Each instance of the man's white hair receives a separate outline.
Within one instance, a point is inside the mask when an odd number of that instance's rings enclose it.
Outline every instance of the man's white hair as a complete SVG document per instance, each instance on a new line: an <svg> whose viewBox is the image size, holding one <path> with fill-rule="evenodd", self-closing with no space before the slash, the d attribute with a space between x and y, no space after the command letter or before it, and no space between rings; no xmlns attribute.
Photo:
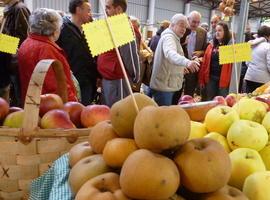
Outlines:
<svg viewBox="0 0 270 200"><path fill-rule="evenodd" d="M189 13L188 18L192 18L194 16L199 16L200 20L202 16L201 15L198 11L193 11Z"/></svg>
<svg viewBox="0 0 270 200"><path fill-rule="evenodd" d="M171 21L170 27L174 26L175 25L181 21L186 23L187 24L188 24L187 17L180 13L179 14L175 14L171 19L170 21Z"/></svg>

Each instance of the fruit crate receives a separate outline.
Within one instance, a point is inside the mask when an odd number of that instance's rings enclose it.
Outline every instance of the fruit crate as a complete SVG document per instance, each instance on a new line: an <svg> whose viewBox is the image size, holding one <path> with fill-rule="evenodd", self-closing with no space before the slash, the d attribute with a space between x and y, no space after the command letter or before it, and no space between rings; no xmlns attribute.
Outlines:
<svg viewBox="0 0 270 200"><path fill-rule="evenodd" d="M0 127L0 171L1 175L0 180L0 199L11 200L28 199L29 191L29 186L32 180L43 174L50 166L52 162L66 152L75 144L82 141L86 141L91 130L90 128L78 129L42 129L38 127L40 98L42 86L46 75L50 67L52 67L55 73L58 87L58 93L65 103L67 100L67 88L62 64L56 60L42 60L36 65L29 84L24 107L24 112L25 114L22 128L12 128Z"/></svg>

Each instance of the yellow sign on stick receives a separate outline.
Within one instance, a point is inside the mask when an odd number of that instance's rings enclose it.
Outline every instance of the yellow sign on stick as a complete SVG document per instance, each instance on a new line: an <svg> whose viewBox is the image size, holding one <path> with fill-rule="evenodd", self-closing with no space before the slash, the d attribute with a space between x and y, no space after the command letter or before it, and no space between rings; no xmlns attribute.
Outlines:
<svg viewBox="0 0 270 200"><path fill-rule="evenodd" d="M221 65L224 64L232 63L237 62L251 61L252 57L251 44L249 43L238 43L240 44L235 44L233 49L233 45L224 46L220 46L219 49L219 62Z"/></svg>
<svg viewBox="0 0 270 200"><path fill-rule="evenodd" d="M115 48L109 29L104 18L100 20L97 20L93 22L83 25L83 30L89 47L92 55L96 56L103 53ZM109 23L112 30L112 34L115 40L116 46L117 47L121 46L130 42L135 39L134 38L133 32L132 30L126 14L122 14L114 16L108 18L108 23Z"/></svg>
<svg viewBox="0 0 270 200"><path fill-rule="evenodd" d="M0 51L3 52L12 54L16 54L20 39L15 37L10 36L5 34L0 34Z"/></svg>

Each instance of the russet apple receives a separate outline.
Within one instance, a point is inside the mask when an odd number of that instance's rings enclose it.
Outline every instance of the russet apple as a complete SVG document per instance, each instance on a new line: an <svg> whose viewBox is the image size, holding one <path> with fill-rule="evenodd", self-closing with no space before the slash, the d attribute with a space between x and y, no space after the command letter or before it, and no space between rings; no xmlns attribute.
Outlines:
<svg viewBox="0 0 270 200"><path fill-rule="evenodd" d="M104 105L91 105L84 107L81 113L81 122L84 128L85 126L86 128L95 126L96 124L102 121L109 120L110 120L110 109L108 106Z"/></svg>
<svg viewBox="0 0 270 200"><path fill-rule="evenodd" d="M41 128L47 129L51 129L60 128L67 129L76 128L74 124L71 121L69 117L68 113L63 110L58 109L54 109L47 112L41 119Z"/></svg>
<svg viewBox="0 0 270 200"><path fill-rule="evenodd" d="M3 123L3 126L6 126L12 128L21 128L23 123L24 114L24 110L20 110L22 111L19 111L8 114Z"/></svg>
<svg viewBox="0 0 270 200"><path fill-rule="evenodd" d="M40 96L40 109L39 113L40 117L41 117L46 113L51 110L56 109L62 109L63 105L63 102L60 96L56 94L44 94Z"/></svg>
<svg viewBox="0 0 270 200"><path fill-rule="evenodd" d="M189 140L191 139L200 138L204 137L207 133L207 130L205 124L200 122L191 121L191 128L189 136Z"/></svg>
<svg viewBox="0 0 270 200"><path fill-rule="evenodd" d="M227 105L227 103L224 97L222 96L216 96L212 99L218 102L218 105Z"/></svg>
<svg viewBox="0 0 270 200"><path fill-rule="evenodd" d="M181 183L184 187L192 192L199 193L206 193L213 192L225 186L230 178L231 172L231 162L228 154L223 147L216 141L209 138L200 138L187 141L176 153L174 160L177 165L180 172L181 179Z"/></svg>
<svg viewBox="0 0 270 200"><path fill-rule="evenodd" d="M267 108L265 105L265 103L253 99L241 98L233 107L238 113L240 117L240 119L244 119L261 123L264 117L267 112Z"/></svg>
<svg viewBox="0 0 270 200"><path fill-rule="evenodd" d="M228 106L217 106L208 111L208 112L205 117L205 121L204 122L209 133L210 132L217 132L225 136L226 136L228 131L230 127L234 122L239 120L239 116L237 112L232 108Z"/></svg>
<svg viewBox="0 0 270 200"><path fill-rule="evenodd" d="M0 121L4 120L4 119L7 115L9 112L9 105L6 101L6 100L0 97Z"/></svg>
<svg viewBox="0 0 270 200"><path fill-rule="evenodd" d="M250 199L248 200L269 200L270 198L270 189L269 191L270 185L270 171L264 171L260 172L256 172L247 177L244 183L243 190L244 194Z"/></svg>
<svg viewBox="0 0 270 200"><path fill-rule="evenodd" d="M233 150L239 148L250 148L259 151L264 148L268 141L268 134L265 128L260 124L256 122L247 120L238 120L232 124L228 131L227 137L228 143L231 149Z"/></svg>
<svg viewBox="0 0 270 200"><path fill-rule="evenodd" d="M231 161L232 165L232 171L230 179L228 183L229 185L237 188L241 190L242 190L243 185L245 180L249 175L259 171L266 171L265 166L261 157L259 153L256 151L252 149L246 148L238 148L233 151L229 154L230 156Z"/></svg>
<svg viewBox="0 0 270 200"><path fill-rule="evenodd" d="M211 132L204 136L206 138L210 138L220 143L229 154L231 151L231 150L228 144L226 137L216 132Z"/></svg>
<svg viewBox="0 0 270 200"><path fill-rule="evenodd" d="M135 120L134 127L134 137L135 141L139 148L148 149L155 152L161 152L161 151L175 148L185 143L189 137L190 131L190 119L186 111L176 104L175 106L164 106L158 107L152 106L148 106L142 109L138 114Z"/></svg>
<svg viewBox="0 0 270 200"><path fill-rule="evenodd" d="M82 111L85 106L78 102L68 102L64 104L63 109L65 111L69 114L70 118L70 119L77 128L78 128L82 127L81 122L81 113Z"/></svg>
<svg viewBox="0 0 270 200"><path fill-rule="evenodd" d="M92 178L99 175L110 171L110 169L106 164L101 154L95 154L97 155L92 155L84 158L77 162L70 171L69 178L68 180L72 191L75 195L83 185L86 182Z"/></svg>
<svg viewBox="0 0 270 200"><path fill-rule="evenodd" d="M91 179L84 184L80 189L75 198L75 200L132 200L126 196L125 196L121 190L119 182L119 175L115 173L109 172L97 176Z"/></svg>
<svg viewBox="0 0 270 200"><path fill-rule="evenodd" d="M86 157L94 154L94 153L88 141L87 141L74 145L69 151L69 165L72 167L80 160Z"/></svg>
<svg viewBox="0 0 270 200"><path fill-rule="evenodd" d="M270 140L265 147L260 151L259 150L259 154L260 154L262 159L264 162L265 166L268 171L270 171Z"/></svg>
<svg viewBox="0 0 270 200"><path fill-rule="evenodd" d="M170 159L164 156L157 154L145 149L139 149L130 154L124 163L121 170L120 177L120 185L124 194L125 194L132 199L167 199L175 194L180 184L180 178L179 173L177 167L174 162Z"/></svg>

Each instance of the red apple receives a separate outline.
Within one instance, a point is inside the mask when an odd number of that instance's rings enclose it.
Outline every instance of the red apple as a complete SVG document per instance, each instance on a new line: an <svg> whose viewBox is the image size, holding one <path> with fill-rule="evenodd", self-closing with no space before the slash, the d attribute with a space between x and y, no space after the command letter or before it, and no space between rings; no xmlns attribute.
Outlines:
<svg viewBox="0 0 270 200"><path fill-rule="evenodd" d="M217 101L218 103L218 105L227 105L227 103L224 97L222 96L216 96L216 98L215 96L213 100Z"/></svg>
<svg viewBox="0 0 270 200"><path fill-rule="evenodd" d="M236 95L230 94L225 97L225 98L227 105L231 107L237 102L237 98Z"/></svg>
<svg viewBox="0 0 270 200"><path fill-rule="evenodd" d="M61 97L56 94L43 94L42 96L41 94L40 110L39 114L41 117L47 112L54 109L61 109L63 106L63 102L61 98Z"/></svg>
<svg viewBox="0 0 270 200"><path fill-rule="evenodd" d="M102 121L109 120L110 120L110 109L108 106L104 105L89 105L84 108L81 113L81 122L84 128L85 127L92 127L96 125L98 123Z"/></svg>
<svg viewBox="0 0 270 200"><path fill-rule="evenodd" d="M257 96L255 99L262 102L266 103L268 106L267 112L268 111L270 111L270 99L262 97Z"/></svg>
<svg viewBox="0 0 270 200"><path fill-rule="evenodd" d="M6 100L0 97L0 120L3 120L5 118L9 111L9 105L6 101Z"/></svg>
<svg viewBox="0 0 270 200"><path fill-rule="evenodd" d="M193 97L189 95L184 95L178 100L181 101L193 101Z"/></svg>
<svg viewBox="0 0 270 200"><path fill-rule="evenodd" d="M49 110L42 118L41 121L41 128L50 129L61 128L68 129L72 128L76 128L74 124L71 121L67 112L64 111L59 109Z"/></svg>
<svg viewBox="0 0 270 200"><path fill-rule="evenodd" d="M9 114L15 112L23 110L22 108L18 107L10 107L9 110Z"/></svg>
<svg viewBox="0 0 270 200"><path fill-rule="evenodd" d="M179 100L178 105L189 104L191 102L187 101L180 101Z"/></svg>
<svg viewBox="0 0 270 200"><path fill-rule="evenodd" d="M67 112L69 114L70 118L70 120L74 123L77 128L78 128L82 127L81 122L81 117L80 119L81 113L81 112L85 106L78 102L68 102L64 104L63 110Z"/></svg>

